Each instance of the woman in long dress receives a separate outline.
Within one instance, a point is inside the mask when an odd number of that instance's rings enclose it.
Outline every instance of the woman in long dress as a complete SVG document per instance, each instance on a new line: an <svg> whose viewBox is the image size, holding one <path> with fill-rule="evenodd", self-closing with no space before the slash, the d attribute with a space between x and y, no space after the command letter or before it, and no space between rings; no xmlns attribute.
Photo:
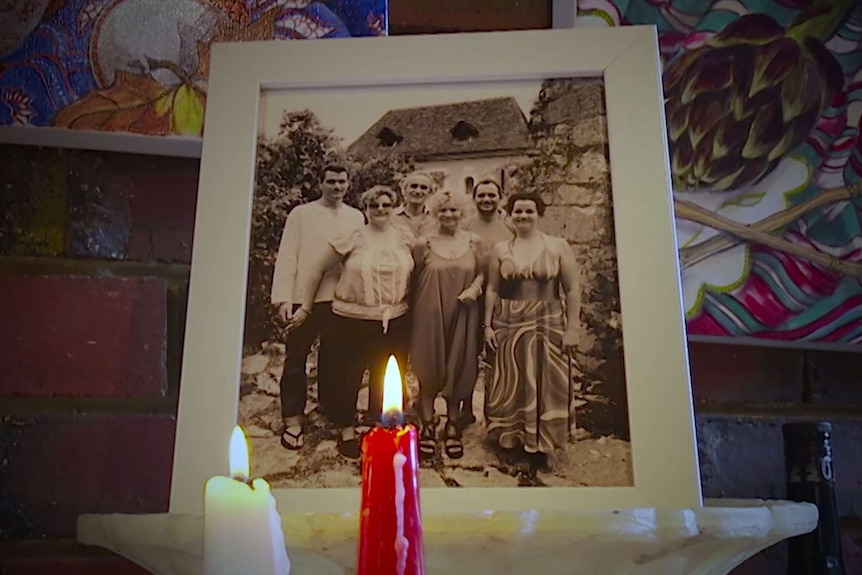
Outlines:
<svg viewBox="0 0 862 575"><path fill-rule="evenodd" d="M569 378L567 361L577 342L580 306L577 265L572 251L565 239L544 234L538 229L538 223L545 210L545 204L538 194L520 193L509 197L507 209L516 232L514 239L496 244L489 262L484 319L484 342L496 351L493 379L486 388L485 413L489 438L505 449L522 449L527 454L552 455L565 448L568 436L569 406Z"/></svg>
<svg viewBox="0 0 862 575"><path fill-rule="evenodd" d="M442 439L446 456L456 459L463 455L459 417L462 403L469 399L478 374L480 312L477 302L484 284L482 246L479 236L459 228L470 198L466 195L440 189L428 200L427 209L437 222L436 231L419 239L413 249L414 267L413 292L413 323L411 351L411 368L419 383L418 413L421 421L419 449L423 456L435 456L438 439ZM434 401L439 394L445 398L447 407L446 422L441 438L437 438L434 417Z"/></svg>

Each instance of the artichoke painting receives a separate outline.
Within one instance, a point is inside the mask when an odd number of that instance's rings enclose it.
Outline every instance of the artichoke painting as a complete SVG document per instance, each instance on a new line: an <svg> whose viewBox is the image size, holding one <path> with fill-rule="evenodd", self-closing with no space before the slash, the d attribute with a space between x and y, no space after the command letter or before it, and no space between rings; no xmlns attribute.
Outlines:
<svg viewBox="0 0 862 575"><path fill-rule="evenodd" d="M761 341L815 342L819 345L862 343L862 70L862 2L858 0L578 0L578 17L582 27L656 25L662 63L674 213L687 333L693 336L754 338Z"/></svg>
<svg viewBox="0 0 862 575"><path fill-rule="evenodd" d="M844 76L839 64L823 43L834 31L852 2L839 0L835 2L816 2L785 29L767 14L748 14L731 23L703 45L672 60L663 74L668 131L671 149L671 165L675 190L699 190L724 191L759 182L776 167L782 157L803 141L813 128L818 117L843 88Z"/></svg>

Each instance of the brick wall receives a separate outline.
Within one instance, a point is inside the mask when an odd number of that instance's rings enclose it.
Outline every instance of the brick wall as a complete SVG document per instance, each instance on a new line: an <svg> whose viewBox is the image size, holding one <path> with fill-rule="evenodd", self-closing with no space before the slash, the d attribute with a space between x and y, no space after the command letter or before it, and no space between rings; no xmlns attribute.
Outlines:
<svg viewBox="0 0 862 575"><path fill-rule="evenodd" d="M83 512L156 512L167 511L179 381L179 369L199 164L194 160L0 145L4 160L0 170L0 372L0 571L4 575L31 573L145 573L132 564L99 549L86 549L74 543L76 517Z"/></svg>
<svg viewBox="0 0 862 575"><path fill-rule="evenodd" d="M182 332L190 259L198 169L196 160L8 146L0 146L0 314L3 328L0 332L0 575L143 574L143 570L109 552L74 544L75 518L82 513L142 513L167 511L178 390ZM784 497L781 423L791 419L823 418L833 422L838 494L849 574L862 575L862 386L859 381L862 355L694 343L690 347L704 492L707 497ZM425 0L390 0L393 32L404 33L491 29L542 28L549 22L547 1L439 1L432 12ZM784 547L779 545L754 557L735 571L736 575L778 575L784 572Z"/></svg>
<svg viewBox="0 0 862 575"><path fill-rule="evenodd" d="M781 424L788 421L821 419L832 422L837 496L843 531L843 545L848 575L862 575L862 453L862 388L859 375L862 371L862 354L842 352L809 351L690 342L689 346L702 484L705 497L782 498L786 497ZM734 575L783 575L786 571L784 542L752 558L734 571Z"/></svg>

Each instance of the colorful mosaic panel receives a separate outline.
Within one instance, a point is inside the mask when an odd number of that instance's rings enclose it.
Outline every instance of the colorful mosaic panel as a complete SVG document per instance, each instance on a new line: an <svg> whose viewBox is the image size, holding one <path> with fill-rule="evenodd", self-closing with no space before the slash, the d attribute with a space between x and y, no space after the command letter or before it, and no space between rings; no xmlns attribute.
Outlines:
<svg viewBox="0 0 862 575"><path fill-rule="evenodd" d="M277 40L386 35L387 26L387 0L8 0L0 5L0 125L32 125L129 132L160 136L174 134L200 137L202 133L207 87L210 45L214 42Z"/></svg>

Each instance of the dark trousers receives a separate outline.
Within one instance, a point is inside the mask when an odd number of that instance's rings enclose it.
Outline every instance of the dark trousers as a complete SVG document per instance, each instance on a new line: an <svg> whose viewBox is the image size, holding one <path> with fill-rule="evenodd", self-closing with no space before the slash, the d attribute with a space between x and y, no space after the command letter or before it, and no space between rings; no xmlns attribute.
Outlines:
<svg viewBox="0 0 862 575"><path fill-rule="evenodd" d="M402 388L406 398L405 371L409 348L410 328L409 314L390 320L386 335L380 321L355 319L336 315L332 316L329 360L334 362L329 375L329 385L319 387L321 405L330 421L340 427L348 427L357 423L357 399L365 369L370 370L368 412L374 419L379 419L382 409L384 375L389 355L395 355L401 372Z"/></svg>
<svg viewBox="0 0 862 575"><path fill-rule="evenodd" d="M318 388L325 386L325 382L331 379L332 358L330 350L329 337L333 315L330 302L314 303L311 315L295 330L288 334L285 341L286 349L284 368L280 381L280 397L283 417L302 415L305 411L307 392L306 361L311 347L317 338L321 340L318 352ZM293 308L294 314L299 306Z"/></svg>

